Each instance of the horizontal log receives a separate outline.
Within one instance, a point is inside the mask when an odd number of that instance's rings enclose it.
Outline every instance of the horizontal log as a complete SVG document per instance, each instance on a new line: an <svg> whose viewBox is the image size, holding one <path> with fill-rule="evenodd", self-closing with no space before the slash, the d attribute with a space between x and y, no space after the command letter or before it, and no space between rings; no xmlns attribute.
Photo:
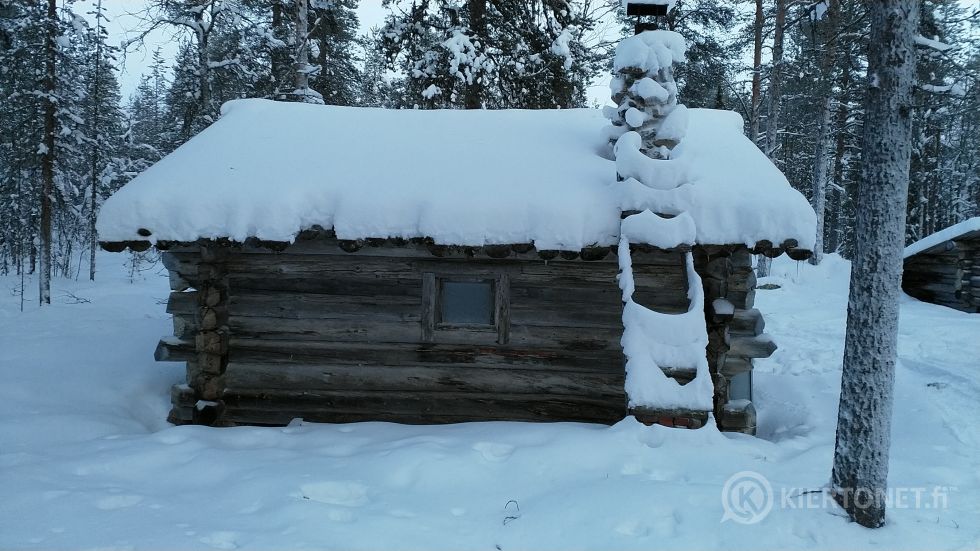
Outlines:
<svg viewBox="0 0 980 551"><path fill-rule="evenodd" d="M618 397L561 397L547 394L543 395L523 394L516 395L440 392L379 392L322 391L303 394L266 392L256 395L229 392L223 395L225 421L270 424L284 424L297 417L316 422L347 422L373 420L407 423L431 423L494 420L529 421L573 421L596 422L611 424L623 418L626 413L625 399Z"/></svg>
<svg viewBox="0 0 980 551"><path fill-rule="evenodd" d="M189 291L185 292L171 292L168 298L166 312L172 314L195 315L199 308L197 299L198 293L195 291Z"/></svg>
<svg viewBox="0 0 980 551"><path fill-rule="evenodd" d="M728 285L729 291L737 291L746 292L755 289L757 282L756 276L754 272L749 271L743 275L738 274L734 274L729 278Z"/></svg>
<svg viewBox="0 0 980 551"><path fill-rule="evenodd" d="M510 316L511 324L521 325L550 327L576 327L586 329L595 327L622 331L622 306L618 304L587 304L577 303L565 305L527 301L511 301L510 306Z"/></svg>
<svg viewBox="0 0 980 551"><path fill-rule="evenodd" d="M728 354L725 358L724 364L722 366L720 371L726 378L730 379L736 375L752 370L754 368L752 358L729 355Z"/></svg>
<svg viewBox="0 0 980 551"><path fill-rule="evenodd" d="M928 283L913 282L903 282L902 288L909 294L913 291L924 293L943 293L952 294L961 288L961 281L956 281Z"/></svg>
<svg viewBox="0 0 980 551"><path fill-rule="evenodd" d="M173 333L174 337L183 340L193 340L195 336L200 330L200 325L194 315L180 314L173 314L172 321L174 330Z"/></svg>
<svg viewBox="0 0 980 551"><path fill-rule="evenodd" d="M753 256L750 250L744 246L731 253L729 260L734 268L751 268L753 261Z"/></svg>
<svg viewBox="0 0 980 551"><path fill-rule="evenodd" d="M421 295L415 297L391 296L364 297L310 293L255 292L247 293L236 293L232 291L229 301L229 309L237 317L264 317L284 319L311 319L389 322L421 322Z"/></svg>
<svg viewBox="0 0 980 551"><path fill-rule="evenodd" d="M732 356L740 356L750 358L767 358L773 354L778 348L775 342L766 334L752 337L744 336L733 336L730 340L730 349L728 354Z"/></svg>
<svg viewBox="0 0 980 551"><path fill-rule="evenodd" d="M730 331L732 335L748 335L755 336L760 335L764 332L765 326L765 321L761 312L757 309L736 309L730 327Z"/></svg>
<svg viewBox="0 0 980 551"><path fill-rule="evenodd" d="M717 420L723 430L743 432L750 434L754 434L757 423L757 416L755 408L751 402L746 401L730 402L724 405Z"/></svg>
<svg viewBox="0 0 980 551"><path fill-rule="evenodd" d="M228 326L233 335L240 338L338 341L422 343L422 324L407 322L383 322L371 320L360 321L327 319L292 319L257 317L245 317L234 315L229 317ZM584 328L525 325L511 322L509 344L514 346L544 348L568 348L574 350L591 350L616 349L620 347L621 327L594 327ZM449 329L437 329L433 334L434 342L449 344L493 344L497 338L497 330L476 328L457 327Z"/></svg>
<svg viewBox="0 0 980 551"><path fill-rule="evenodd" d="M347 365L395 365L411 367L443 364L464 369L475 368L553 370L611 374L622 377L625 362L621 350L585 351L522 348L510 346L474 346L470 345L374 343L260 340L233 338L230 343L229 359L233 362L250 363L284 363L307 364L325 363Z"/></svg>
<svg viewBox="0 0 980 551"><path fill-rule="evenodd" d="M421 297L421 277L409 279L387 279L367 280L363 278L343 278L321 279L306 277L273 277L257 278L244 274L231 274L228 278L228 285L233 292L258 291L282 291L306 293L313 293L368 297L396 296L401 297Z"/></svg>
<svg viewBox="0 0 980 551"><path fill-rule="evenodd" d="M191 287L191 283L184 278L178 273L174 271L169 271L168 273L170 289L177 292L184 291Z"/></svg>
<svg viewBox="0 0 980 551"><path fill-rule="evenodd" d="M197 400L195 392L192 388L185 384L176 384L171 387L170 395L172 405L179 408L186 408L193 407Z"/></svg>
<svg viewBox="0 0 980 551"><path fill-rule="evenodd" d="M190 361L197 359L197 354L194 340L186 340L173 337L166 337L159 341L154 354L155 361Z"/></svg>
<svg viewBox="0 0 980 551"><path fill-rule="evenodd" d="M655 423L657 419L664 418L675 418L679 417L686 418L692 418L706 420L708 413L707 411L682 408L658 408L646 406L635 406L629 409L630 414L636 417L643 422L648 420Z"/></svg>
<svg viewBox="0 0 980 551"><path fill-rule="evenodd" d="M623 396L625 373L593 373L551 370L478 368L440 365L426 366L387 366L272 363L246 363L230 362L225 372L227 392L260 392L278 390L302 392L347 390L358 391L465 392L489 393Z"/></svg>
<svg viewBox="0 0 980 551"><path fill-rule="evenodd" d="M753 308L756 292L755 290L745 291L739 291L733 290L726 294L725 298L734 304L737 309L747 310Z"/></svg>

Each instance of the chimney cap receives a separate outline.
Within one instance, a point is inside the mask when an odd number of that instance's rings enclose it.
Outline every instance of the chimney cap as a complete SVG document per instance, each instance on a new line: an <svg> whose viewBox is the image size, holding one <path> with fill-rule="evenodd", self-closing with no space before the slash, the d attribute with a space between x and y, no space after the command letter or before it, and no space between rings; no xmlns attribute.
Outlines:
<svg viewBox="0 0 980 551"><path fill-rule="evenodd" d="M627 16L663 16L667 15L668 9L668 5L666 2L662 3L650 3L642 1L629 2L629 0L626 5L627 9Z"/></svg>

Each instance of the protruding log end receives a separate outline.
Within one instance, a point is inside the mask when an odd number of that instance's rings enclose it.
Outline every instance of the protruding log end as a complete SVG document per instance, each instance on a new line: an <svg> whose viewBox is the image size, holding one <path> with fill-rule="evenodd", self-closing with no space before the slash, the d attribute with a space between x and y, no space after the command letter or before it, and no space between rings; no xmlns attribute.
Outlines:
<svg viewBox="0 0 980 551"><path fill-rule="evenodd" d="M813 256L813 252L809 250L805 249L787 249L787 254L792 260L799 261L804 261L809 259Z"/></svg>
<svg viewBox="0 0 980 551"><path fill-rule="evenodd" d="M339 248L344 251L349 253L353 253L359 251L363 246L363 241L359 240L339 240L338 243Z"/></svg>
<svg viewBox="0 0 980 551"><path fill-rule="evenodd" d="M485 254L491 258L496 259L502 259L508 257L511 253L511 246L507 245L485 245L484 250Z"/></svg>
<svg viewBox="0 0 980 551"><path fill-rule="evenodd" d="M582 249L580 253L582 260L589 261L599 261L604 259L610 252L610 247L587 247Z"/></svg>

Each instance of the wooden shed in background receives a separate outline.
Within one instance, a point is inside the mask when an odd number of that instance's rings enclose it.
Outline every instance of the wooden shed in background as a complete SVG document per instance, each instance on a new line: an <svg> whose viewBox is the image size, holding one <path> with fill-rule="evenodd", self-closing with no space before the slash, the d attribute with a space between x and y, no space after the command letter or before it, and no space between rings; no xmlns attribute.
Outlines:
<svg viewBox="0 0 980 551"><path fill-rule="evenodd" d="M909 246L905 252L904 269L902 286L904 291L914 298L971 313L980 313L980 216L950 227Z"/></svg>
<svg viewBox="0 0 980 551"><path fill-rule="evenodd" d="M709 411L630 410L624 386L623 297L617 283L620 209L614 192L616 165L603 155L601 114L592 110L427 112L328 107L250 100L229 104L220 120L108 199L98 223L106 250L159 248L169 271L174 334L159 341L157 360L186 362L186 382L172 388L172 423L280 425L294 418L326 422L377 420L417 423L499 420L615 422L630 414L651 422L696 427L706 422ZM751 383L752 361L776 350L754 305L753 253L808 258L796 235L771 235L770 239L695 244L665 250L642 244L630 245L636 301L663 313L683 312L690 306L686 257L690 252L704 287L715 417L724 430L755 431ZM758 207L796 220L807 202L787 185L762 193L791 198ZM734 128L734 156L763 155ZM662 366L666 374L683 384L696 375L693 366ZM337 137L325 144L311 137L310 128ZM725 177L749 180L734 166ZM374 129L389 128L379 142Z"/></svg>

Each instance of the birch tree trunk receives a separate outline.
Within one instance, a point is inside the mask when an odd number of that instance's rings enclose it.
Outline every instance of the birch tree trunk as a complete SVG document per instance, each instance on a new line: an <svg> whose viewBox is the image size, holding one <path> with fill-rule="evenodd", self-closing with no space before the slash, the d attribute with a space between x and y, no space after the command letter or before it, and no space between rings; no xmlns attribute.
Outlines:
<svg viewBox="0 0 980 551"><path fill-rule="evenodd" d="M818 43L814 46L823 48L823 54L819 60L821 75L818 84L820 92L821 114L815 147L812 186L813 190L812 203L817 218L816 237L813 254L809 263L816 265L822 261L824 249L824 235L826 208L826 193L828 169L828 155L831 145L831 120L833 104L833 71L836 66L837 48L837 33L839 29L839 0L827 0L826 21L820 24L823 31L815 37Z"/></svg>
<svg viewBox="0 0 980 551"><path fill-rule="evenodd" d="M881 527L884 523L894 372L896 362L900 288L911 150L911 103L916 60L914 37L917 31L919 12L918 0L894 0L868 3L871 31L868 60L869 84L862 148L862 171L859 189L856 228L857 240L851 275L840 404L832 478L832 491L836 500L856 522L867 527Z"/></svg>
<svg viewBox="0 0 980 551"><path fill-rule="evenodd" d="M58 25L57 14L57 0L47 0L47 27L45 35L44 55L45 59L45 75L43 80L44 104L44 149L41 161L41 169L42 181L40 201L40 211L39 304L50 304L52 220L52 200L54 177L55 138L56 126L56 74Z"/></svg>

